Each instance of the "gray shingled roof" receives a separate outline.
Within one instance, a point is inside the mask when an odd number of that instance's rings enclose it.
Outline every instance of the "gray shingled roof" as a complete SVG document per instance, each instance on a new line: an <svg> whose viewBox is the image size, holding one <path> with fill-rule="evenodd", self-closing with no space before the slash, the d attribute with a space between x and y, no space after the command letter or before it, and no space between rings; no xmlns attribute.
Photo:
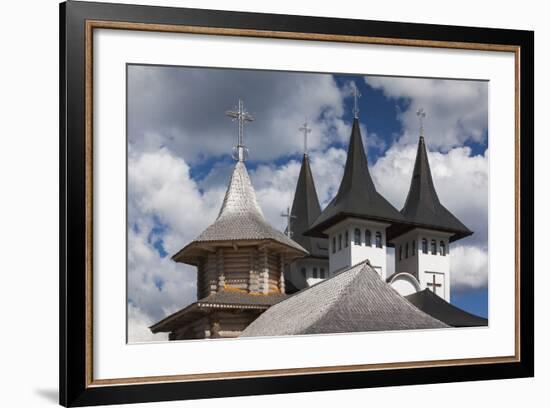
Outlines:
<svg viewBox="0 0 550 408"><path fill-rule="evenodd" d="M271 294L267 295L259 294L251 294L239 291L226 290L222 290L199 300L172 314L166 317L149 328L153 333L164 332L169 332L182 327L208 313L213 309L251 309L260 311L268 309L271 306L288 298L288 295L282 294Z"/></svg>
<svg viewBox="0 0 550 408"><path fill-rule="evenodd" d="M212 224L193 241L173 256L173 260L186 262L185 255L187 249L198 243L221 241L262 240L273 240L306 255L306 250L293 240L272 226L266 221L259 205L244 162L237 162L235 167L218 216L214 223Z"/></svg>
<svg viewBox="0 0 550 408"><path fill-rule="evenodd" d="M426 313L439 320L444 322L450 326L457 327L488 326L488 320L484 318L469 313L449 303L428 289L423 289L425 290L406 296L406 299L413 304Z"/></svg>
<svg viewBox="0 0 550 408"><path fill-rule="evenodd" d="M370 265L362 263L341 272L333 277L301 291L268 309L243 332L242 336L269 336L373 331L439 328L449 327L447 325L423 312L413 305L400 295L389 285L383 281Z"/></svg>
<svg viewBox="0 0 550 408"><path fill-rule="evenodd" d="M328 258L328 239L316 238L303 235L310 227L321 213L321 209L318 198L313 177L310 166L308 154L304 154L293 201L291 213L294 218L291 220L292 239L298 243L309 252L310 256L320 258Z"/></svg>
<svg viewBox="0 0 550 408"><path fill-rule="evenodd" d="M470 235L473 233L447 209L442 205L438 197L433 181L429 164L424 138L422 135L419 139L417 153L412 177L410 187L405 204L401 212L408 221L415 226L455 233L450 238L451 242ZM392 237L399 235L406 232L407 228L403 229L396 226L390 229L388 235Z"/></svg>
<svg viewBox="0 0 550 408"><path fill-rule="evenodd" d="M343 177L337 194L315 221L306 235L321 237L327 236L322 232L344 218L351 217L383 221L391 223L400 223L406 221L400 212L389 203L382 195L377 192L369 171L367 159L365 155L358 119L354 119Z"/></svg>

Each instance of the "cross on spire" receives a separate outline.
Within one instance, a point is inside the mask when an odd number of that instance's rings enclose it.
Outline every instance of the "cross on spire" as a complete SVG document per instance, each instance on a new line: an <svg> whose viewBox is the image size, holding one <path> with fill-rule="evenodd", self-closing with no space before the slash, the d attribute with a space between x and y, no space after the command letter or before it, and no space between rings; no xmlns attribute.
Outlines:
<svg viewBox="0 0 550 408"><path fill-rule="evenodd" d="M226 111L226 116L230 117L234 121L238 121L238 142L234 149L234 153L233 156L235 160L240 161L245 161L245 154L247 150L244 144L244 124L247 122L251 122L255 119L245 110L243 100L239 97L238 104L235 111Z"/></svg>
<svg viewBox="0 0 550 408"><path fill-rule="evenodd" d="M287 222L287 226L285 232L285 233L290 239L292 236L292 231L291 227L292 219L298 218L297 217L291 214L291 212L290 207L287 207L286 212L281 213L281 217L285 217Z"/></svg>
<svg viewBox="0 0 550 408"><path fill-rule="evenodd" d="M298 129L303 132L304 142L304 154L308 155L307 154L308 152L307 139L307 135L312 131L311 128L308 127L308 122L306 117L304 124Z"/></svg>
<svg viewBox="0 0 550 408"><path fill-rule="evenodd" d="M355 83L354 81L352 84L352 94L354 98L354 110L353 108L354 118L357 119L358 119L359 110L358 103L358 98L360 98L362 96L360 92Z"/></svg>
<svg viewBox="0 0 550 408"><path fill-rule="evenodd" d="M417 110L416 115L418 116L420 125L420 137L424 137L424 133L423 120L426 116L426 112L425 111L422 107Z"/></svg>

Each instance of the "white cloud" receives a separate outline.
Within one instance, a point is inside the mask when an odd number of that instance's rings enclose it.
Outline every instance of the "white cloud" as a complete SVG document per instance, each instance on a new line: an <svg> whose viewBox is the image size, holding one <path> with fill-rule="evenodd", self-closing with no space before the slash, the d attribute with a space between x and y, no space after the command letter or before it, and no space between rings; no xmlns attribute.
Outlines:
<svg viewBox="0 0 550 408"><path fill-rule="evenodd" d="M202 194L194 181L190 178L188 165L181 159L176 157L167 149L163 148L156 152L138 153L130 151L128 162L128 207L129 211L128 250L128 290L129 302L143 318L129 318L128 325L129 341L138 341L148 330L145 325L150 325L196 299L196 271L193 267L176 263L170 260L170 256L199 234L205 227L215 219L223 196L223 191L214 189ZM168 256L162 257L154 246L158 239Z"/></svg>
<svg viewBox="0 0 550 408"><path fill-rule="evenodd" d="M434 79L386 77L365 77L365 82L375 89L382 90L387 97L395 99L404 98L410 102L406 110L398 112L397 116L403 126L403 133L398 143L405 144L414 144L418 137L419 122L416 113L418 108L423 107L427 113L424 125L427 142L432 148L445 151L457 146L462 146L466 141L483 142L487 134L488 112L488 83L483 81L446 80Z"/></svg>
<svg viewBox="0 0 550 408"><path fill-rule="evenodd" d="M245 144L249 147L253 160L265 160L303 151L303 140L298 129L307 116L312 130L307 141L311 150L323 150L333 140L345 141L348 136L348 127L343 121L345 93L341 91L332 75L216 69L131 66L128 73L129 87L129 143L141 151L155 151L163 146L167 147L178 156L193 164L207 156L228 154L236 141L237 128L225 115L225 111L233 108L240 96L244 99L246 107L256 119L245 127Z"/></svg>
<svg viewBox="0 0 550 408"><path fill-rule="evenodd" d="M453 286L453 290L461 290L486 287L488 282L488 254L486 250L473 246L467 246L457 245L452 249L451 270L451 283Z"/></svg>
<svg viewBox="0 0 550 408"><path fill-rule="evenodd" d="M147 328L154 323L149 317L140 311L140 309L132 305L128 305L128 341L131 343L143 342L162 341L168 340L168 333L160 333L154 334Z"/></svg>

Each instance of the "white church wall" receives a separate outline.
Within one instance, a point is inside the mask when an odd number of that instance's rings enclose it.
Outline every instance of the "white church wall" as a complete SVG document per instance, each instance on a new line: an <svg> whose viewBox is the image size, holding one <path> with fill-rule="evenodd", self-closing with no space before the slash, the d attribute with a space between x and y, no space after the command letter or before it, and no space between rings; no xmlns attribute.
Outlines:
<svg viewBox="0 0 550 408"><path fill-rule="evenodd" d="M439 231L424 229L415 229L392 240L392 242L395 246L395 272L407 272L417 277L419 281L421 290L428 288L433 291L433 277L436 273L436 286L436 293L446 300L450 302L450 263L449 240L451 234ZM423 240L426 239L427 245L427 253L423 253ZM441 247L441 242L443 242L445 247L445 255L441 255L440 251ZM432 253L432 240L436 243L435 250L435 254ZM409 257L406 256L406 247L407 243L409 248ZM412 243L415 242L415 254L412 253ZM400 260L400 248L402 248L402 255Z"/></svg>
<svg viewBox="0 0 550 408"><path fill-rule="evenodd" d="M436 293L448 301L450 301L450 261L451 255L449 251L449 240L450 234L437 231L425 230L418 230L419 238L419 242L422 246L422 239L427 239L428 245L428 253L423 253L421 246L418 253L419 267L419 279L422 289L428 288L433 289L428 283L433 283L433 276L436 272L436 278L441 280L444 289L441 291L436 290ZM442 240L445 245L445 255L440 255L440 243ZM436 240L436 253L432 255L431 241Z"/></svg>
<svg viewBox="0 0 550 408"><path fill-rule="evenodd" d="M293 284L301 289L304 281L310 286L323 280L329 277L329 264L328 259L303 258L292 263L290 267L290 279Z"/></svg>
<svg viewBox="0 0 550 408"><path fill-rule="evenodd" d="M329 268L331 275L337 271L364 261L368 259L371 264L380 275L382 279L386 279L386 273L387 269L386 260L386 229L390 224L351 218L344 220L325 231L329 236ZM360 232L360 243L355 243L355 231L358 228ZM381 236L381 247L376 247L376 235L379 232ZM365 231L370 230L370 245L365 242Z"/></svg>

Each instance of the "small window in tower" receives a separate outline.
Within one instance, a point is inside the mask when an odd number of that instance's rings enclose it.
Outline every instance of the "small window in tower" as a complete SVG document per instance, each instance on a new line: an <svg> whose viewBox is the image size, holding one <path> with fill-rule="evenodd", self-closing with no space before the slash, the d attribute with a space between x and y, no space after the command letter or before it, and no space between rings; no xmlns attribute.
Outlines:
<svg viewBox="0 0 550 408"><path fill-rule="evenodd" d="M405 258L408 258L409 256L409 245L410 244L406 243L405 248Z"/></svg>
<svg viewBox="0 0 550 408"><path fill-rule="evenodd" d="M339 234L339 238L338 236L339 241L338 246L338 250L341 250L342 248L342 234Z"/></svg>
<svg viewBox="0 0 550 408"><path fill-rule="evenodd" d="M354 231L354 244L357 245L361 245L361 233L360 229L356 228Z"/></svg>
<svg viewBox="0 0 550 408"><path fill-rule="evenodd" d="M321 279L325 279L326 277L325 273L325 269L324 268L320 268L320 275Z"/></svg>
<svg viewBox="0 0 550 408"><path fill-rule="evenodd" d="M412 252L411 256L414 256L416 253L416 242L414 239L412 242Z"/></svg>
<svg viewBox="0 0 550 408"><path fill-rule="evenodd" d="M436 255L437 253L437 245L436 240L431 240L431 253L432 255Z"/></svg>
<svg viewBox="0 0 550 408"><path fill-rule="evenodd" d="M428 252L428 244L427 239L423 238L425 239L422 239L422 253L427 254Z"/></svg>
<svg viewBox="0 0 550 408"><path fill-rule="evenodd" d="M345 247L348 247L349 245L349 233L346 229L345 234Z"/></svg>
<svg viewBox="0 0 550 408"><path fill-rule="evenodd" d="M307 268L303 267L301 269L301 274L305 277L307 278L306 273L306 269Z"/></svg>
<svg viewBox="0 0 550 408"><path fill-rule="evenodd" d="M367 229L366 231L365 229L365 244L366 246L370 246L372 245L371 240L371 231Z"/></svg>
<svg viewBox="0 0 550 408"><path fill-rule="evenodd" d="M335 253L336 251L336 237L334 236L332 240L332 253Z"/></svg>
<svg viewBox="0 0 550 408"><path fill-rule="evenodd" d="M376 246L378 248L382 248L383 245L382 240L382 236L381 232L377 231L375 236Z"/></svg>
<svg viewBox="0 0 550 408"><path fill-rule="evenodd" d="M315 266L313 269L313 278L316 279L319 277L318 274L318 270Z"/></svg>
<svg viewBox="0 0 550 408"><path fill-rule="evenodd" d="M403 249L401 244L399 247L399 260L401 261L403 257Z"/></svg>
<svg viewBox="0 0 550 408"><path fill-rule="evenodd" d="M442 256L446 256L446 246L444 241L440 241L440 245L439 249L441 257Z"/></svg>

